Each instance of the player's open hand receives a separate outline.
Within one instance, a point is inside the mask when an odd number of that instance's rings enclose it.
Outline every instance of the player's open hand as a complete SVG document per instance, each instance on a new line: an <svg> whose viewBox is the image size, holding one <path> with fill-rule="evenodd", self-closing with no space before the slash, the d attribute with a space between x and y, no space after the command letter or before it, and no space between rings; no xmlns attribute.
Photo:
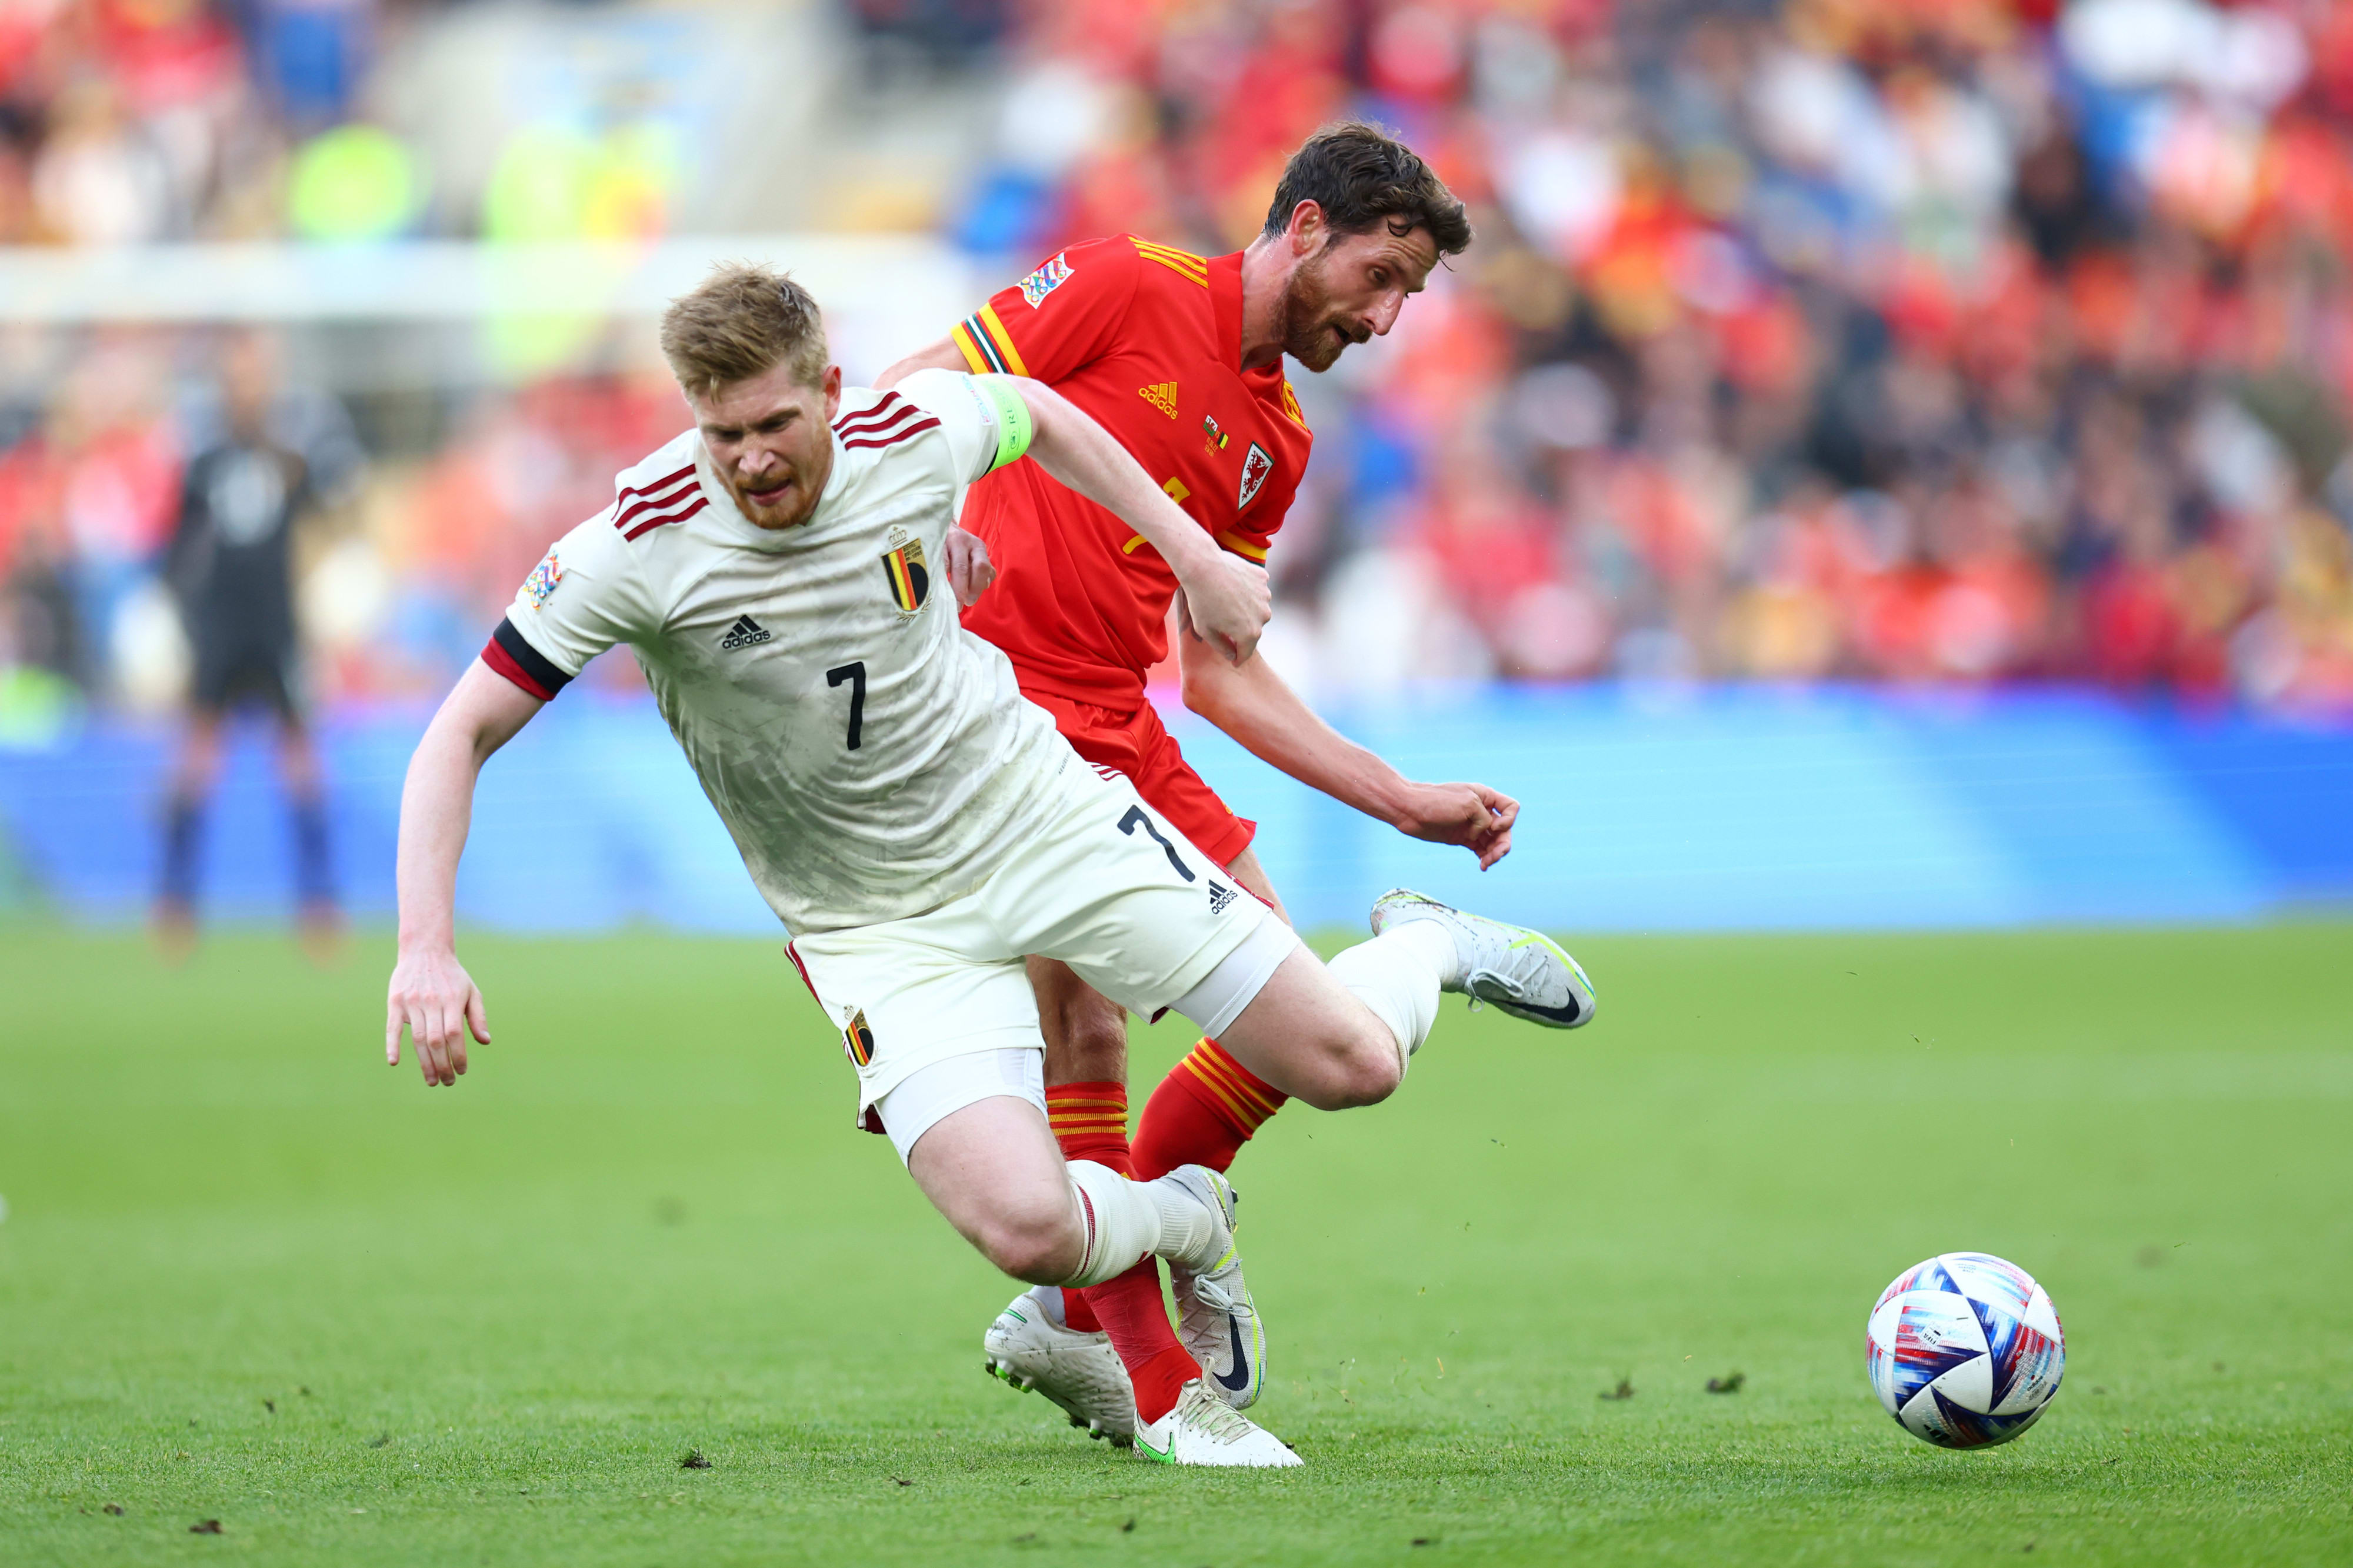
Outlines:
<svg viewBox="0 0 2353 1568"><path fill-rule="evenodd" d="M960 607L968 607L976 602L997 576L985 543L975 535L953 525L944 537L943 560L947 577Z"/></svg>
<svg viewBox="0 0 2353 1568"><path fill-rule="evenodd" d="M1519 803L1483 784L1473 783L1418 784L1409 785L1403 810L1392 821L1400 832L1423 841L1461 846L1474 852L1483 872L1509 853L1512 829L1519 810Z"/></svg>
<svg viewBox="0 0 2353 1568"><path fill-rule="evenodd" d="M476 1043L490 1043L484 998L466 971L449 950L414 952L403 949L389 984L385 1043L387 1065L398 1064L401 1031L406 1026L427 1087L450 1085L467 1070L467 1038L469 1031Z"/></svg>
<svg viewBox="0 0 2353 1568"><path fill-rule="evenodd" d="M1271 615L1271 583L1264 568L1221 551L1190 580L1184 582L1176 599L1180 625L1234 665L1243 664L1251 657Z"/></svg>

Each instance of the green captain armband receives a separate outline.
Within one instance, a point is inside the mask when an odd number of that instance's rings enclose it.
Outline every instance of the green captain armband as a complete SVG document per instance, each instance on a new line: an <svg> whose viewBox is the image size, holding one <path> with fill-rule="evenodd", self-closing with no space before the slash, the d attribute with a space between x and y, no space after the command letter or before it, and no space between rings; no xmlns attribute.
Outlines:
<svg viewBox="0 0 2353 1568"><path fill-rule="evenodd" d="M1028 451L1034 437L1034 423L1024 400L998 376L972 377L974 387L992 409L997 435L996 456L989 467L991 472L1022 458Z"/></svg>

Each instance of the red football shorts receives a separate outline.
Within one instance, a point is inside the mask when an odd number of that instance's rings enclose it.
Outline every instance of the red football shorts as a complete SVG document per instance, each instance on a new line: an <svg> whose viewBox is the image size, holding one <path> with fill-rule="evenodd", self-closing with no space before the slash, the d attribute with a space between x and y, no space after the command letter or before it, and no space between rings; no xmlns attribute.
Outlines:
<svg viewBox="0 0 2353 1568"><path fill-rule="evenodd" d="M1023 694L1052 716L1058 729L1083 760L1124 774L1143 799L1220 867L1226 867L1250 846L1258 825L1235 815L1184 759L1177 742L1167 733L1150 701L1142 701L1133 711L1123 711L1042 692L1027 691Z"/></svg>

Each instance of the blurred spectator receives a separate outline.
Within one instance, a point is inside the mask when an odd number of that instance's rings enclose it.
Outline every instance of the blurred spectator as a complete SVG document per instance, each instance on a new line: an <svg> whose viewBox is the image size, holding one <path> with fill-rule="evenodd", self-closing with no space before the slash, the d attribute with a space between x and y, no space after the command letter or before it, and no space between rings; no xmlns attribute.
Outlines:
<svg viewBox="0 0 2353 1568"><path fill-rule="evenodd" d="M304 711L294 615L292 568L293 530L313 502L308 466L299 453L272 437L270 425L278 391L269 344L257 334L232 339L219 359L223 426L218 440L197 450L188 462L166 571L178 591L194 658L194 680L166 818L164 866L155 912L159 934L170 948L184 950L195 937L202 814L217 777L225 720L248 701L267 705L277 721L279 773L290 804L301 923L313 945L332 941L337 923L322 784Z"/></svg>

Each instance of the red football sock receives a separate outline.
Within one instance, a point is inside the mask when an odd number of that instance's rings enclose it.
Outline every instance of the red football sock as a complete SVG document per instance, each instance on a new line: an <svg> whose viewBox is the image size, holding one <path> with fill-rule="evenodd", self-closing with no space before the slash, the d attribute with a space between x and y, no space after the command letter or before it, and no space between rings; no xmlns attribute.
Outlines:
<svg viewBox="0 0 2353 1568"><path fill-rule="evenodd" d="M1124 1274L1091 1289L1063 1289L1065 1322L1076 1331L1107 1331L1131 1378L1140 1419L1156 1420L1173 1407L1184 1382L1200 1376L1199 1368L1176 1339L1162 1289L1157 1258L1147 1257ZM1105 1081L1051 1086L1047 1091L1050 1121L1065 1158L1092 1160L1126 1175L1134 1175L1127 1137L1127 1097L1124 1083Z"/></svg>
<svg viewBox="0 0 2353 1568"><path fill-rule="evenodd" d="M1125 1084L1114 1080L1050 1086L1046 1092L1050 1122L1065 1160L1091 1159L1125 1175L1133 1175L1127 1131L1128 1103ZM1065 1321L1070 1328L1082 1332L1101 1331L1102 1325L1083 1290L1063 1290Z"/></svg>
<svg viewBox="0 0 2353 1568"><path fill-rule="evenodd" d="M1222 1172L1229 1169L1241 1146L1289 1098L1250 1072L1213 1041L1204 1037L1167 1075L1147 1100L1134 1139L1129 1171L1138 1180L1153 1180L1186 1163L1199 1163Z"/></svg>

